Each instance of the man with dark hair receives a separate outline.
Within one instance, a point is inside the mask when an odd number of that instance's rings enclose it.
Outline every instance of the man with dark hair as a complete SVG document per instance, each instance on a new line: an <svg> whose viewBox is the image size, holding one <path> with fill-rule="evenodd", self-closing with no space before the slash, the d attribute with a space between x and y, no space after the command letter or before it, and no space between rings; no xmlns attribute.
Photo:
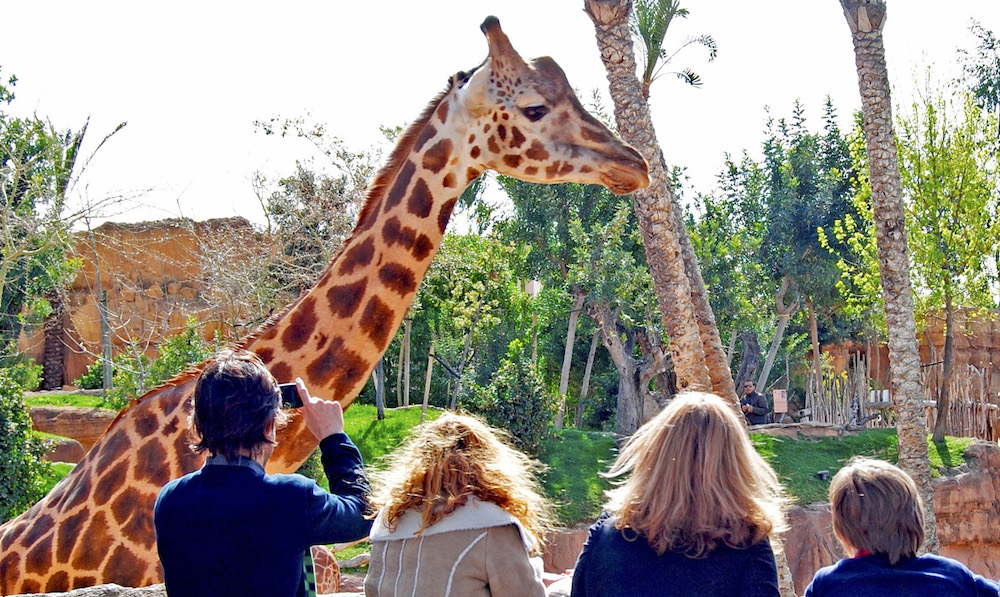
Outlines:
<svg viewBox="0 0 1000 597"><path fill-rule="evenodd" d="M766 398L761 394L755 391L755 383L751 380L745 380L743 383L744 395L740 400L741 409L744 414L746 420L749 425L756 425L768 423L768 415L770 411Z"/></svg>
<svg viewBox="0 0 1000 597"><path fill-rule="evenodd" d="M160 492L154 510L157 544L169 596L293 596L307 594L304 560L311 545L353 541L367 536L372 522L366 519L369 491L360 454L345 433L341 404L310 396L303 382L297 379L297 389L304 403L300 410L308 428L320 441L322 464L330 485L330 493L318 487L314 481L300 475L269 475L263 470L276 445L276 429L285 422L278 385L256 355L247 351L224 351L211 361L197 380L191 424L194 451L210 453L204 468L168 483Z"/></svg>
<svg viewBox="0 0 1000 597"><path fill-rule="evenodd" d="M880 597L886 595L917 597L998 597L998 587L995 582L973 573L958 561L933 554L917 555L924 539L924 523L923 506L914 481L902 470L888 462L856 456L834 476L829 489L834 534L849 557L819 570L805 592L805 597Z"/></svg>

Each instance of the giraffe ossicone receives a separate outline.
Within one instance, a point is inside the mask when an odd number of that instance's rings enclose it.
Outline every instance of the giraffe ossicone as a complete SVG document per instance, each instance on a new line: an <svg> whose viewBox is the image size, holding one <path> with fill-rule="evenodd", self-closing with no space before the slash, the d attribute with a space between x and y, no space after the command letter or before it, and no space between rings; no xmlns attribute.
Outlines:
<svg viewBox="0 0 1000 597"><path fill-rule="evenodd" d="M441 242L457 198L467 185L488 169L528 181L544 183L571 182L602 185L621 195L649 185L646 161L583 108L558 65L548 57L525 63L513 48L494 16L481 25L489 44L488 57L477 68L453 76L448 87L401 136L388 161L373 181L353 232L314 287L241 344L257 353L280 382L302 377L314 395L334 398L347 407L357 396L399 326ZM188 418L196 373L188 372L143 395L122 411L75 469L32 509L0 526L0 595L60 591L106 583L140 587L162 581L152 521L152 505L164 483L200 467L204 460L188 449ZM296 471L319 443L298 417L283 430L267 468L270 473Z"/></svg>

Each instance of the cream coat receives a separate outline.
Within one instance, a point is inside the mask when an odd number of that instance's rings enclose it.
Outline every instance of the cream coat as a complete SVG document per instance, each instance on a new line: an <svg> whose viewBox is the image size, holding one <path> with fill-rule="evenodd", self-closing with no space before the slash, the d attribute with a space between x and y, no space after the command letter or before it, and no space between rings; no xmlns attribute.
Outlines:
<svg viewBox="0 0 1000 597"><path fill-rule="evenodd" d="M383 525L381 512L373 524L371 536L372 552L365 584L365 595L373 597L544 597L545 589L541 579L541 563L539 558L528 558L533 541L515 517L493 504L474 499L417 536L421 514L413 509L402 516L396 529L391 532Z"/></svg>

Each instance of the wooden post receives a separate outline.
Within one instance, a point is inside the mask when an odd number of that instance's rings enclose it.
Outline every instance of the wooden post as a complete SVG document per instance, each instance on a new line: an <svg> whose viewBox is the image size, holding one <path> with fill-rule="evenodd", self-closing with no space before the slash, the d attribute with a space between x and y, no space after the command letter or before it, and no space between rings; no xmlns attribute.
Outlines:
<svg viewBox="0 0 1000 597"><path fill-rule="evenodd" d="M428 404L431 381L431 377L433 368L434 354L434 347L432 343L429 352L427 369L425 381L425 388L423 398L421 416L421 424L423 424L425 420L425 416Z"/></svg>

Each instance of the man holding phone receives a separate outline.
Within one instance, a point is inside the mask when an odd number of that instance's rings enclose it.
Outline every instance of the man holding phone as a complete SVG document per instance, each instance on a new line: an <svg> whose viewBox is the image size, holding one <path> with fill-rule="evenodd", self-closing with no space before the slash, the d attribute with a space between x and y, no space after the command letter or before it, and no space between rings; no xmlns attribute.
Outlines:
<svg viewBox="0 0 1000 597"><path fill-rule="evenodd" d="M282 390L254 353L226 350L210 362L197 381L191 423L195 451L210 453L204 468L168 483L161 491L154 508L157 545L169 596L232 595L288 596L305 595L308 590L303 561L311 545L353 541L367 536L372 522L365 519L370 491L358 450L344 432L343 412L339 403L310 396L302 380L297 380L294 390L301 402L300 411L310 431L319 439L322 464L331 488L327 493L312 480L297 474L267 475L264 468L276 444L276 430L284 421Z"/></svg>

